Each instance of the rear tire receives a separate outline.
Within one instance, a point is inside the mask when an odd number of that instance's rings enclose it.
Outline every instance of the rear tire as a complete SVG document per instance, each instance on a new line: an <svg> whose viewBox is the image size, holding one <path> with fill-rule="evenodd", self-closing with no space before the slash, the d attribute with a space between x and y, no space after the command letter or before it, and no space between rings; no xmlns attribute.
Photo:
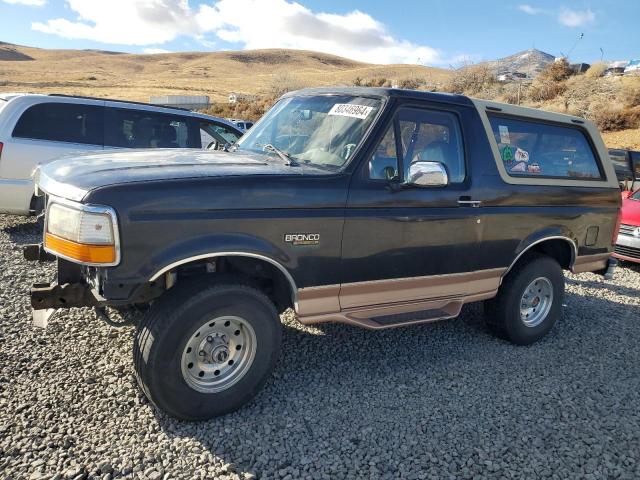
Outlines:
<svg viewBox="0 0 640 480"><path fill-rule="evenodd" d="M518 345L529 345L544 337L553 327L562 314L562 307L564 296L564 276L560 265L553 259L547 256L535 254L530 256L525 260L515 266L505 277L496 297L485 302L485 319L491 330L498 336Z"/></svg>
<svg viewBox="0 0 640 480"><path fill-rule="evenodd" d="M145 315L136 330L133 349L134 363L138 382L145 394L156 407L174 417L185 420L204 420L236 410L254 397L270 376L279 355L281 344L281 324L273 303L259 290L243 284L213 284L201 279L177 284L156 301Z"/></svg>

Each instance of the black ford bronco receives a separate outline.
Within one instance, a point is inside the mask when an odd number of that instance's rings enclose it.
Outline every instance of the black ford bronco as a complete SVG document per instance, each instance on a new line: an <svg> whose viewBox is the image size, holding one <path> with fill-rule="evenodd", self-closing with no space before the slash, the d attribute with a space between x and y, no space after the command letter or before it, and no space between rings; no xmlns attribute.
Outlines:
<svg viewBox="0 0 640 480"><path fill-rule="evenodd" d="M28 246L24 254L30 260L57 260L57 279L32 286L31 297L35 324L44 325L55 309L94 306L99 317L111 322L107 308L141 304L149 308L136 326L133 357L140 386L155 406L181 419L204 419L232 411L251 399L266 381L277 360L281 344L280 312L292 307L301 323L340 322L372 329L395 327L456 317L465 303L484 301L487 324L497 335L523 346L544 337L561 315L564 289L563 270L605 272L615 241L620 201L615 172L595 125L583 119L453 95L390 89L340 88L303 90L285 95L238 143L220 151L203 152L172 150L99 154L61 160L42 167L37 174L37 193L46 197L44 244Z"/></svg>

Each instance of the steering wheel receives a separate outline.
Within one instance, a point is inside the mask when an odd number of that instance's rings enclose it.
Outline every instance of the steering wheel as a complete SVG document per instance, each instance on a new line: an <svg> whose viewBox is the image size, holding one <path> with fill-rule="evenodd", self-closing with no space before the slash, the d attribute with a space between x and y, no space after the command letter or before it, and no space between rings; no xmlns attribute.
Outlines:
<svg viewBox="0 0 640 480"><path fill-rule="evenodd" d="M215 139L209 143L206 148L208 150L217 150L219 146L219 142Z"/></svg>

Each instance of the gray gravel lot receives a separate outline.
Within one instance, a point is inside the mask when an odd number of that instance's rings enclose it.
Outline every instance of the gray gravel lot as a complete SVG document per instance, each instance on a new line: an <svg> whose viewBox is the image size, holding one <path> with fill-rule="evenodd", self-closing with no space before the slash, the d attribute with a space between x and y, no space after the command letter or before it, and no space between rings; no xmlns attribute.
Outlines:
<svg viewBox="0 0 640 480"><path fill-rule="evenodd" d="M458 320L375 333L337 324L307 329L285 314L284 350L274 376L252 404L231 415L203 423L181 423L154 411L137 388L131 362L131 327L117 331L95 320L88 309L75 309L58 316L45 332L31 328L27 294L31 283L52 276L53 266L25 262L21 245L39 240L32 220L0 216L0 478L9 478L285 478L585 478L589 479L640 478L640 268L621 267L611 283L591 274L569 275L564 320L541 342L530 347L516 347L492 337L484 327L479 306L469 306Z"/></svg>

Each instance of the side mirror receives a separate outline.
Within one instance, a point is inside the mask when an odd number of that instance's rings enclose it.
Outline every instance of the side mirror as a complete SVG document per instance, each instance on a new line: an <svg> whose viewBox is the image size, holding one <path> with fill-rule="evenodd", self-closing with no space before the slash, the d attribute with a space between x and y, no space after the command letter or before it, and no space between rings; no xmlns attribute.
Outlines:
<svg viewBox="0 0 640 480"><path fill-rule="evenodd" d="M425 187L446 186L449 182L446 167L441 162L423 161L417 161L410 165L406 181L406 185Z"/></svg>

